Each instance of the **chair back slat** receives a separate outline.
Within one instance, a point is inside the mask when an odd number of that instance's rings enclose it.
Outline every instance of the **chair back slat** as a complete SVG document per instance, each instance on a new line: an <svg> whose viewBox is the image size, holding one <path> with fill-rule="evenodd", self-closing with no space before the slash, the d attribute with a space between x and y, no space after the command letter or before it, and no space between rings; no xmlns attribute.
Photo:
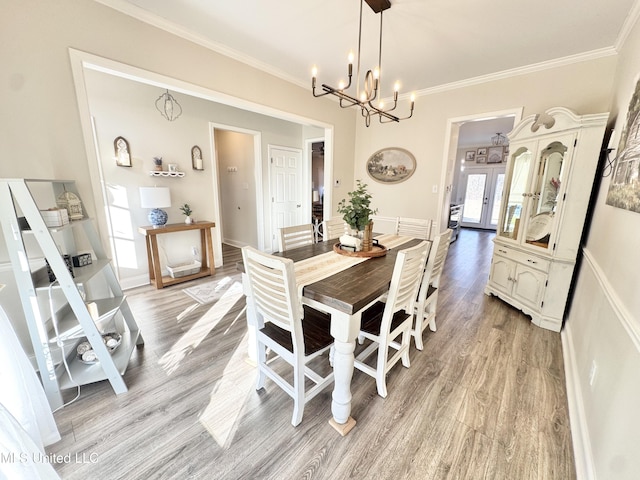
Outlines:
<svg viewBox="0 0 640 480"><path fill-rule="evenodd" d="M282 252L303 246L314 244L314 233L312 224L304 224L295 226L285 227L279 229L279 250Z"/></svg>
<svg viewBox="0 0 640 480"><path fill-rule="evenodd" d="M382 329L388 329L394 313L400 310L404 310L408 313L412 313L414 307L426 261L430 247L430 242L424 241L413 247L399 251L396 260L382 321Z"/></svg>
<svg viewBox="0 0 640 480"><path fill-rule="evenodd" d="M349 227L348 226L341 217L334 217L328 220L324 220L322 224L322 234L323 240L337 239L341 236L348 232Z"/></svg>
<svg viewBox="0 0 640 480"><path fill-rule="evenodd" d="M441 276L446 260L452 233L452 229L448 229L435 237L427 262L423 278L419 293L418 301L424 300L427 295L429 285L438 288Z"/></svg>
<svg viewBox="0 0 640 480"><path fill-rule="evenodd" d="M244 247L242 250L244 267L249 280L249 286L257 313L263 316L266 321L270 321L282 328L293 333L299 328L303 313L301 304L299 300L294 277L294 268L292 260L273 256L259 251L251 247Z"/></svg>
<svg viewBox="0 0 640 480"><path fill-rule="evenodd" d="M429 240L431 237L433 222L430 220L413 218L403 217L398 217L396 224L396 234L398 235L409 236L425 240Z"/></svg>

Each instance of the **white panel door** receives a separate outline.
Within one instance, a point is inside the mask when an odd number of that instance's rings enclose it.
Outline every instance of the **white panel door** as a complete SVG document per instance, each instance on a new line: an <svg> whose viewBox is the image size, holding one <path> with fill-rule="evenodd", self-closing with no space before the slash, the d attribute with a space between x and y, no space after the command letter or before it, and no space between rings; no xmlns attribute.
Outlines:
<svg viewBox="0 0 640 480"><path fill-rule="evenodd" d="M303 175L302 152L297 150L270 148L271 176L271 187L272 197L271 201L272 221L272 249L277 249L278 228L295 225L299 225L305 223L302 217L303 205L302 187Z"/></svg>

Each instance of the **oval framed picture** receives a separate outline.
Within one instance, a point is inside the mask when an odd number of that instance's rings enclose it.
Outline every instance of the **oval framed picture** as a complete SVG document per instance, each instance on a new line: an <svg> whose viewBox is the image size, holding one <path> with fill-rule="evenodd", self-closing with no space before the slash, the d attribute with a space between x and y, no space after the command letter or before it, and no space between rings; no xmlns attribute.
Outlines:
<svg viewBox="0 0 640 480"><path fill-rule="evenodd" d="M388 184L400 183L408 179L414 172L416 168L416 160L412 153L405 149L396 147L380 149L372 155L368 160L366 166L367 172L372 179L378 182Z"/></svg>

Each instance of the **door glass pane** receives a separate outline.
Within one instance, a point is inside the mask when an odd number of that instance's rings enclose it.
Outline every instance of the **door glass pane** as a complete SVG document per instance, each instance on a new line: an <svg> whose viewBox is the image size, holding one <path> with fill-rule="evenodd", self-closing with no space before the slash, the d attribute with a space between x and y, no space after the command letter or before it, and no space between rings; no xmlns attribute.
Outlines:
<svg viewBox="0 0 640 480"><path fill-rule="evenodd" d="M480 223L484 201L484 196L487 174L468 174L467 185L465 196L463 215L463 222L472 223Z"/></svg>
<svg viewBox="0 0 640 480"><path fill-rule="evenodd" d="M522 214L522 209L527 189L528 177L532 159L532 153L524 147L519 149L513 155L513 160L508 187L508 197L503 201L504 219L500 231L500 235L509 238L517 239L519 234L520 219Z"/></svg>
<svg viewBox="0 0 640 480"><path fill-rule="evenodd" d="M491 214L491 220L490 224L494 226L498 224L503 190L505 174L501 173L497 175L495 187L493 202Z"/></svg>

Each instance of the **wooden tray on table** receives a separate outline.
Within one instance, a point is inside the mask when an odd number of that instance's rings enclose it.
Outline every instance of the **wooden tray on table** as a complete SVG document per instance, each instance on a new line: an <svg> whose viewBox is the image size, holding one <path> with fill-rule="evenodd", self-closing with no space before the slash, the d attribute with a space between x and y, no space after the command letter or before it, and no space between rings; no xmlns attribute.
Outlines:
<svg viewBox="0 0 640 480"><path fill-rule="evenodd" d="M333 247L334 252L343 255L353 257L380 257L386 255L388 249L383 245L373 245L371 251L355 251L347 249L342 249L340 243L336 243Z"/></svg>

